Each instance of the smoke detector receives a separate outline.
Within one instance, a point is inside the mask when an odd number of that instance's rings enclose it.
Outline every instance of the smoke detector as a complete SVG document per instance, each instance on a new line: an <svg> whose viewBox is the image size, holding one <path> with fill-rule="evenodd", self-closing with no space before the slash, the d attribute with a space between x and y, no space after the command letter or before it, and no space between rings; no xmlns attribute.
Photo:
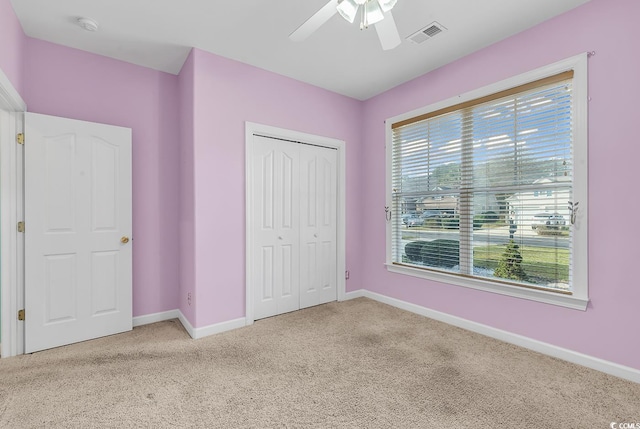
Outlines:
<svg viewBox="0 0 640 429"><path fill-rule="evenodd" d="M447 29L444 26L435 21L430 24L407 37L406 39L414 43L418 44L422 43L431 38L441 33Z"/></svg>
<svg viewBox="0 0 640 429"><path fill-rule="evenodd" d="M98 23L94 20L90 18L84 17L78 17L76 20L78 25L82 28L87 31L94 32L98 30Z"/></svg>

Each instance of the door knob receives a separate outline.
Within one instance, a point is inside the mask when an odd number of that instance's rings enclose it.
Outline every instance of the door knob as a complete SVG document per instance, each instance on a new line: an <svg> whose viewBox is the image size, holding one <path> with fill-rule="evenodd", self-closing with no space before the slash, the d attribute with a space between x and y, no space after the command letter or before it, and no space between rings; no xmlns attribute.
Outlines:
<svg viewBox="0 0 640 429"><path fill-rule="evenodd" d="M315 232L314 237L317 238L318 236L317 232L316 234Z"/></svg>
<svg viewBox="0 0 640 429"><path fill-rule="evenodd" d="M120 241L121 241L122 244L125 244L129 242L129 237L125 236L123 236Z"/></svg>
<svg viewBox="0 0 640 429"><path fill-rule="evenodd" d="M283 237L281 236L278 237L279 240L283 240Z"/></svg>

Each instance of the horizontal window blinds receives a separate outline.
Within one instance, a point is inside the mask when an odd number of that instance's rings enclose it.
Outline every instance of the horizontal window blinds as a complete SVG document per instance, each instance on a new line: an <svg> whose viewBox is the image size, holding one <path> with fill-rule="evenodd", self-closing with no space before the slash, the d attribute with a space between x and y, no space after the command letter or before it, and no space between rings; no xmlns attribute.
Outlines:
<svg viewBox="0 0 640 429"><path fill-rule="evenodd" d="M392 255L393 263L481 278L564 293L571 293L571 236L569 204L572 199L573 144L572 127L572 72L567 72L525 85L397 123L392 125Z"/></svg>

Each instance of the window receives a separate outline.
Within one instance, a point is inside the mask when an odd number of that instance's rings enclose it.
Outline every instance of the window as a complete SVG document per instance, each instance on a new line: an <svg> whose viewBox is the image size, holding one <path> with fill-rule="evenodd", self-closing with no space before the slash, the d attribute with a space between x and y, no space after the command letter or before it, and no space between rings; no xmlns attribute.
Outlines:
<svg viewBox="0 0 640 429"><path fill-rule="evenodd" d="M586 221L586 58L580 56L387 121L388 149L388 204L389 208L387 265L388 270L455 284L582 309L587 305ZM413 222L403 222L402 216L410 208L414 215Z"/></svg>

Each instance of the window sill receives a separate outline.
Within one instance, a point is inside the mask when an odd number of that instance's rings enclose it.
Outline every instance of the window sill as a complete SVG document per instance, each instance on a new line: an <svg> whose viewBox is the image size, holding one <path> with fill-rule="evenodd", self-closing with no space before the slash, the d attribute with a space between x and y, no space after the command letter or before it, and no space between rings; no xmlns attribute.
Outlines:
<svg viewBox="0 0 640 429"><path fill-rule="evenodd" d="M585 311L588 304L588 298L583 298L572 295L559 294L542 290L523 288L493 282L474 278L463 277L451 274L424 270L410 267L386 263L386 267L389 272L397 273L453 285L465 287L509 296L524 299Z"/></svg>

